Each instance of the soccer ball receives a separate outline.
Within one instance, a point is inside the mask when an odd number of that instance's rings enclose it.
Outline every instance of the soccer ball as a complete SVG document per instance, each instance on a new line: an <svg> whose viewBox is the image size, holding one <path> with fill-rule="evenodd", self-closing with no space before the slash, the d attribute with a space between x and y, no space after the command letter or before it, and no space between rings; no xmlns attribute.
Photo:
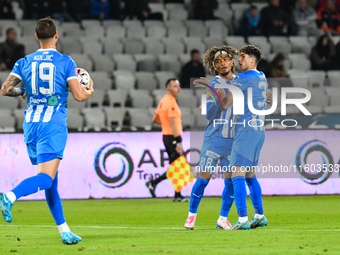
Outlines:
<svg viewBox="0 0 340 255"><path fill-rule="evenodd" d="M78 80L81 85L87 89L89 89L90 88L91 80L89 73L84 69L82 68L77 68L76 72L77 74Z"/></svg>

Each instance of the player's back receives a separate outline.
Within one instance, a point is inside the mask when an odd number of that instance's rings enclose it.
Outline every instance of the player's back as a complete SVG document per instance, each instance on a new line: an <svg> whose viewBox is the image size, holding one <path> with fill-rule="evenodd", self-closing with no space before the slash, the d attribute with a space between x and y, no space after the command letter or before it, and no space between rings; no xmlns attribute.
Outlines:
<svg viewBox="0 0 340 255"><path fill-rule="evenodd" d="M77 78L76 71L76 65L70 56L64 55L53 49L40 49L35 52L17 61L13 69L12 74L22 79L27 95L27 108L25 111L25 116L24 123L34 123L47 122L54 123L66 126L67 112L67 108L66 104L68 95L67 80Z"/></svg>
<svg viewBox="0 0 340 255"><path fill-rule="evenodd" d="M207 111L206 116L208 123L205 129L204 136L211 136L223 138L233 138L233 132L230 126L230 121L233 117L232 110L232 103L225 111L217 111L220 105L219 101L217 97L211 89L207 87L206 89L211 92L211 96L207 92ZM208 84L217 92L216 85L219 84L231 84L231 82L220 77L221 76L217 76ZM210 97L212 96L214 100Z"/></svg>
<svg viewBox="0 0 340 255"><path fill-rule="evenodd" d="M240 74L234 79L234 84L242 90L244 95L244 115L237 115L236 122L237 120L237 124L232 124L236 126L236 131L244 131L249 130L254 131L264 131L264 123L265 115L258 115L251 112L249 107L248 102L249 93L248 88L252 88L252 103L253 107L257 110L265 110L267 105L266 101L267 97L266 95L268 88L267 80L263 72L254 70L250 70L246 72ZM243 122L245 124L240 124Z"/></svg>

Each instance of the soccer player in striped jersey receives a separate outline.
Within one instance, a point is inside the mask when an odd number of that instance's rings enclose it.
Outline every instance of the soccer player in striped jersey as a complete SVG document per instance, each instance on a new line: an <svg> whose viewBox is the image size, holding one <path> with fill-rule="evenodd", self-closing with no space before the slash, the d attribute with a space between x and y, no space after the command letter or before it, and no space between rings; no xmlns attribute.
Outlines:
<svg viewBox="0 0 340 255"><path fill-rule="evenodd" d="M209 92L207 95L206 117L209 121L204 132L204 137L199 164L199 174L191 192L189 214L184 226L188 229L193 229L195 224L197 214L197 210L204 192L205 187L208 185L212 172L212 167L216 166L218 160L220 160L220 165L222 169L226 170L229 166L229 160L233 139L234 130L229 128L229 122L233 117L231 104L225 111L221 106L217 97L210 88L206 87ZM205 53L204 63L216 77L208 84L215 89L216 84L230 83L235 77L232 73L235 69L234 56L238 54L237 50L230 46L216 47L214 46ZM223 229L230 229L231 225L227 219L228 214L234 200L233 195L233 186L231 180L231 172L224 171L224 180L225 186L222 195L222 203L220 216L216 223L216 226ZM217 89L218 93L222 100L228 95L224 89ZM198 86L204 79L194 80L194 84ZM220 120L221 124L216 124L216 120ZM214 100L211 99L209 93L213 96ZM232 95L229 92L228 97Z"/></svg>
<svg viewBox="0 0 340 255"><path fill-rule="evenodd" d="M45 189L46 200L61 235L63 244L75 244L81 241L80 237L71 232L64 218L62 205L58 190L58 167L65 148L67 137L67 109L68 85L71 90L73 97L78 101L84 101L93 95L93 82L88 90L79 84L76 72L77 66L70 56L59 53L56 49L58 34L53 20L49 18L38 20L35 30L35 35L40 44L40 48L36 52L26 56L15 63L12 71L2 86L1 93L5 96L21 96L28 101L23 125L24 135L24 140L27 146L28 154L33 165L38 165L37 175L26 179L8 193L0 193L0 203L3 219L10 224L12 220L11 208L14 202L21 197L29 195ZM25 88L14 87L22 81Z"/></svg>

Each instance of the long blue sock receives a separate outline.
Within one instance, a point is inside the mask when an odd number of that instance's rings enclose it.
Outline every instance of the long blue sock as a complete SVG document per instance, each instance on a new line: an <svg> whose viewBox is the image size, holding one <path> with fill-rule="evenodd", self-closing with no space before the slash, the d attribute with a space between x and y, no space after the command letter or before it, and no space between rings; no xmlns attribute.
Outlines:
<svg viewBox="0 0 340 255"><path fill-rule="evenodd" d="M234 201L234 190L233 183L231 179L225 179L224 182L225 185L223 190L222 197L222 204L221 209L220 216L227 217L228 217L229 212L232 205Z"/></svg>
<svg viewBox="0 0 340 255"><path fill-rule="evenodd" d="M249 188L250 192L250 196L255 210L255 214L259 214L261 215L265 214L263 212L262 195L262 192L261 187L255 175L254 177L250 178L246 178L246 182Z"/></svg>
<svg viewBox="0 0 340 255"><path fill-rule="evenodd" d="M56 225L60 225L66 222L63 213L63 209L60 197L58 191L58 172L57 172L54 180L51 187L50 188L45 190L45 195L49 208L56 223Z"/></svg>
<svg viewBox="0 0 340 255"><path fill-rule="evenodd" d="M245 179L245 177L239 176L232 178L232 180L234 187L234 192L235 202L237 210L239 217L246 217L247 215L247 202L246 204L247 195Z"/></svg>
<svg viewBox="0 0 340 255"><path fill-rule="evenodd" d="M192 189L190 199L190 207L189 212L192 213L197 213L197 209L203 196L205 187L208 185L209 181L205 180L201 178L197 178L197 179Z"/></svg>
<svg viewBox="0 0 340 255"><path fill-rule="evenodd" d="M24 180L17 186L12 190L11 190L15 195L17 199L21 198L20 197L29 195L37 192L41 190L49 189L51 187L53 180L48 174L43 173L39 173L38 175L30 177Z"/></svg>

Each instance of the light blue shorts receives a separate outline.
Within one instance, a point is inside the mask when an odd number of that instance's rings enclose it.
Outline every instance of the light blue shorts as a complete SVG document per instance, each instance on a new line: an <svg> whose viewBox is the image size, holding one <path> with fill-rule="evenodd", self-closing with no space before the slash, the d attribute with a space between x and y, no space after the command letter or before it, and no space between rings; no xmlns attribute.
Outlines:
<svg viewBox="0 0 340 255"><path fill-rule="evenodd" d="M220 165L221 169L225 172L230 170L229 166L231 150L233 142L233 139L222 138L210 137L204 137L201 153L200 155L199 168L200 171L213 171L219 159L220 161Z"/></svg>
<svg viewBox="0 0 340 255"><path fill-rule="evenodd" d="M260 154L265 138L265 131L240 131L235 133L234 142L232 148L230 160L230 165L240 167L247 167L258 166L258 162Z"/></svg>
<svg viewBox="0 0 340 255"><path fill-rule="evenodd" d="M63 159L63 154L66 144L68 132L67 127L58 124L50 123L24 123L23 127L24 133L24 140L26 144L28 154L30 158L32 164L35 165L52 160L56 158Z"/></svg>

